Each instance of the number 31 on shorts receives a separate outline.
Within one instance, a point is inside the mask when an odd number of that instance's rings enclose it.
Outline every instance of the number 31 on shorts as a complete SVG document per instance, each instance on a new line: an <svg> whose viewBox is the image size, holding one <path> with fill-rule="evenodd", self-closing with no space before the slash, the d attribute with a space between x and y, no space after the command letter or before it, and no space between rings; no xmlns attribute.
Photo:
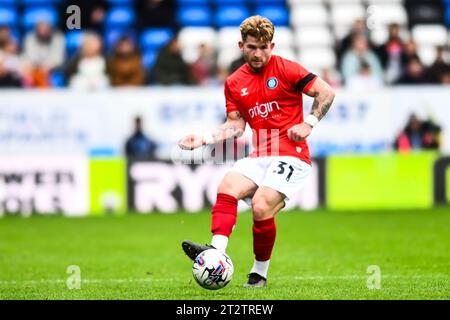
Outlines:
<svg viewBox="0 0 450 320"><path fill-rule="evenodd" d="M293 166L283 161L278 161L278 165L277 167L278 171L276 170L273 171L273 173L276 173L280 175L286 175L286 181L290 182L289 181L293 174L295 169L294 168Z"/></svg>

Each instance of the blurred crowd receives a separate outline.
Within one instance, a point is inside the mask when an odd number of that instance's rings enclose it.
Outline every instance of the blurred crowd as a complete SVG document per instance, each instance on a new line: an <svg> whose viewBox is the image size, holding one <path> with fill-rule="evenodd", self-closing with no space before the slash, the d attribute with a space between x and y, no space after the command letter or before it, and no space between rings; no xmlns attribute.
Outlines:
<svg viewBox="0 0 450 320"><path fill-rule="evenodd" d="M186 63L183 57L179 42L176 36L160 50L151 69L145 69L141 51L136 41L130 36L125 34L118 39L111 48L105 48L103 22L106 6L102 1L88 1L84 8L82 21L83 31L87 31L78 52L70 55L67 50L62 26L53 26L45 21L40 21L23 39L21 44L16 42L9 27L5 25L0 26L0 87L44 88L58 86L95 90L109 87L155 85L195 85L202 86L221 85L228 76L244 63L241 57L225 69L218 67L217 58L218 54L207 42L198 46L198 59L193 63ZM401 38L399 25L391 24L389 28L389 36L386 42L378 46L372 45L365 21L359 20L354 23L349 34L336 44L337 69L318 70L319 75L334 87L344 86L355 89L375 89L385 85L450 84L450 66L445 56L445 48L441 47L436 48L436 59L431 66L425 67L418 54L415 41ZM141 15L138 25L144 29L151 20L151 26L167 25L167 21L173 21L173 10L169 7L156 4L169 2L154 1L144 1L148 6L138 8Z"/></svg>
<svg viewBox="0 0 450 320"><path fill-rule="evenodd" d="M411 114L405 127L397 137L394 143L394 149L402 153L408 153L412 151L425 150L439 150L441 142L441 135L442 131L440 126L431 119L423 120L419 118L416 114Z"/></svg>
<svg viewBox="0 0 450 320"><path fill-rule="evenodd" d="M399 24L389 24L389 35L387 41L378 46L371 43L369 33L364 20L356 20L353 25L351 31L336 47L340 73L339 77L333 78L328 71L325 76L331 84L336 86L343 84L349 87L366 89L375 88L385 85L443 84L450 85L450 65L446 59L444 47L436 47L436 59L430 66L426 67L421 60L417 51L417 46L413 39L402 39Z"/></svg>

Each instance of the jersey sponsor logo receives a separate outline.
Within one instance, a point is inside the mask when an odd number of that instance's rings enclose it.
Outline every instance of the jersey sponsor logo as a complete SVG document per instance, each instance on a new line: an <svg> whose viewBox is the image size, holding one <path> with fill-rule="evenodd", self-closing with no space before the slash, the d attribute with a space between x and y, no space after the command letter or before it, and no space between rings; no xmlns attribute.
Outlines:
<svg viewBox="0 0 450 320"><path fill-rule="evenodd" d="M243 88L242 90L241 88L241 96L245 96L249 94L248 93L247 88Z"/></svg>
<svg viewBox="0 0 450 320"><path fill-rule="evenodd" d="M265 118L275 109L280 110L279 104L275 100L270 102L260 104L256 103L256 105L248 110L249 114L249 115L252 119L256 116L261 116L259 117Z"/></svg>
<svg viewBox="0 0 450 320"><path fill-rule="evenodd" d="M278 81L276 77L271 77L267 80L266 84L269 89L275 89L277 87L278 83Z"/></svg>

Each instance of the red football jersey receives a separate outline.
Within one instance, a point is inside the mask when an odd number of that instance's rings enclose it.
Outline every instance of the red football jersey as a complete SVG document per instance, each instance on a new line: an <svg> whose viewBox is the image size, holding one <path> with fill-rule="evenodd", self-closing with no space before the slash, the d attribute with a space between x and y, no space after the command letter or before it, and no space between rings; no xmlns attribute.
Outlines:
<svg viewBox="0 0 450 320"><path fill-rule="evenodd" d="M295 125L303 122L303 105L302 94L310 88L317 77L299 64L272 54L267 65L258 73L253 72L246 63L226 79L225 94L227 112L239 111L253 130L253 145L255 149L250 157L275 156L293 156L311 164L309 150L306 141L296 142L289 139L287 135L288 129Z"/></svg>

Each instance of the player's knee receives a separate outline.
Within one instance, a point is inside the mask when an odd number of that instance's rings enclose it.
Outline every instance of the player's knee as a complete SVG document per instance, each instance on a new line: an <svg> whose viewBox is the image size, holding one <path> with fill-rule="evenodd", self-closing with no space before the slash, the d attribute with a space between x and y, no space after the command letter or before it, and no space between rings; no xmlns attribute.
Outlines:
<svg viewBox="0 0 450 320"><path fill-rule="evenodd" d="M253 199L252 202L253 219L257 221L264 220L272 217L273 216L273 212L272 208L266 200L262 197L258 197L257 199Z"/></svg>
<svg viewBox="0 0 450 320"><path fill-rule="evenodd" d="M235 187L232 183L232 182L227 179L224 179L220 184L218 188L218 193L222 193L231 195L237 198L238 195L236 194Z"/></svg>

